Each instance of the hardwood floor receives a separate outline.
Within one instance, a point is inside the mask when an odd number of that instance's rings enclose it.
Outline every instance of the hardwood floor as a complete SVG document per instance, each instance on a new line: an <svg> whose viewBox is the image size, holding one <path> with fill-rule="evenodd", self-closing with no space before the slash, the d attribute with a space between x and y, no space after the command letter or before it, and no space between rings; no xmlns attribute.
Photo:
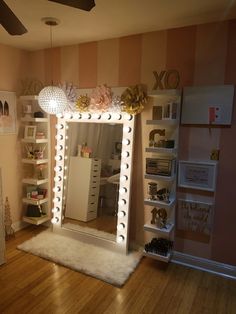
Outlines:
<svg viewBox="0 0 236 314"><path fill-rule="evenodd" d="M16 237L7 241L7 264L0 266L0 313L50 313L96 313L104 313L108 314L119 313L125 314L129 313L154 313L158 314L169 313L183 314L187 313L196 314L211 313L236 314L236 281L227 279L203 272L173 264L165 265L148 258L143 258L140 264L123 288L118 288L93 278L71 270L40 258L17 250L16 246L41 231L44 227L31 227L17 233Z"/></svg>

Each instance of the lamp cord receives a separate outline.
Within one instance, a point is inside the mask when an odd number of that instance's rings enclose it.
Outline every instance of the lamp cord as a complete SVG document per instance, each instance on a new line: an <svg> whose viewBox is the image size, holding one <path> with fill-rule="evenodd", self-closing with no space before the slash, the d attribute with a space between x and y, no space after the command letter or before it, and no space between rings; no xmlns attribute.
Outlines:
<svg viewBox="0 0 236 314"><path fill-rule="evenodd" d="M51 65L51 84L53 87L53 50L52 39L53 41L52 32L52 25L50 25L50 47L51 53L50 51Z"/></svg>

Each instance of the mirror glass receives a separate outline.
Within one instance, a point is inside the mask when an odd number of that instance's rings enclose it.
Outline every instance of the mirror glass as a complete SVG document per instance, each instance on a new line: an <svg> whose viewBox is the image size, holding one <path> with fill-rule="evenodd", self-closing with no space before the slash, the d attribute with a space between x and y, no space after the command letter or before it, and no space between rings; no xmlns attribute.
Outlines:
<svg viewBox="0 0 236 314"><path fill-rule="evenodd" d="M105 238L112 241L116 241L118 204L119 194L120 172L123 131L123 123L104 123L82 122L66 122L67 129L66 152L67 158L65 161L66 170L64 174L67 179L64 186L63 201L63 228L76 230L94 235L101 238Z"/></svg>

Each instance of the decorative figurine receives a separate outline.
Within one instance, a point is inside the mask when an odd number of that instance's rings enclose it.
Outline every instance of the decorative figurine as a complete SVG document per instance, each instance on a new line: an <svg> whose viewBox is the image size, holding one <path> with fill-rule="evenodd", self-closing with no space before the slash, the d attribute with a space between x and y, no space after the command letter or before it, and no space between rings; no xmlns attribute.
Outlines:
<svg viewBox="0 0 236 314"><path fill-rule="evenodd" d="M157 208L154 207L151 212L152 213L152 217L151 224L155 224L156 222L156 217L158 212Z"/></svg>
<svg viewBox="0 0 236 314"><path fill-rule="evenodd" d="M148 185L148 194L150 195L150 199L152 200L156 200L155 199L157 192L157 183L155 182L149 182Z"/></svg>
<svg viewBox="0 0 236 314"><path fill-rule="evenodd" d="M162 229L163 228L168 228L166 227L167 221L167 213L165 209L163 208L161 208L157 210L158 220L157 219L160 228Z"/></svg>
<svg viewBox="0 0 236 314"><path fill-rule="evenodd" d="M5 204L5 216L4 220L5 228L5 235L6 239L7 239L12 236L15 236L15 232L12 226L12 221L11 217L10 206L9 202L8 197L6 197Z"/></svg>

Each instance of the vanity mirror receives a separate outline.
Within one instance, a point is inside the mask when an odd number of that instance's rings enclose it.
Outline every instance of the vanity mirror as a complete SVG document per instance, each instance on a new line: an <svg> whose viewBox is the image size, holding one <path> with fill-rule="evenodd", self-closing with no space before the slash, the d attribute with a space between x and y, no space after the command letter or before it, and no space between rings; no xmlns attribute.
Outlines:
<svg viewBox="0 0 236 314"><path fill-rule="evenodd" d="M134 116L126 113L114 113L110 112L100 113L88 113L68 112L63 116L58 116L57 127L57 136L55 177L53 219L52 218L54 232L65 234L72 237L126 252L128 247L129 208L130 204L130 193L134 123Z"/></svg>

